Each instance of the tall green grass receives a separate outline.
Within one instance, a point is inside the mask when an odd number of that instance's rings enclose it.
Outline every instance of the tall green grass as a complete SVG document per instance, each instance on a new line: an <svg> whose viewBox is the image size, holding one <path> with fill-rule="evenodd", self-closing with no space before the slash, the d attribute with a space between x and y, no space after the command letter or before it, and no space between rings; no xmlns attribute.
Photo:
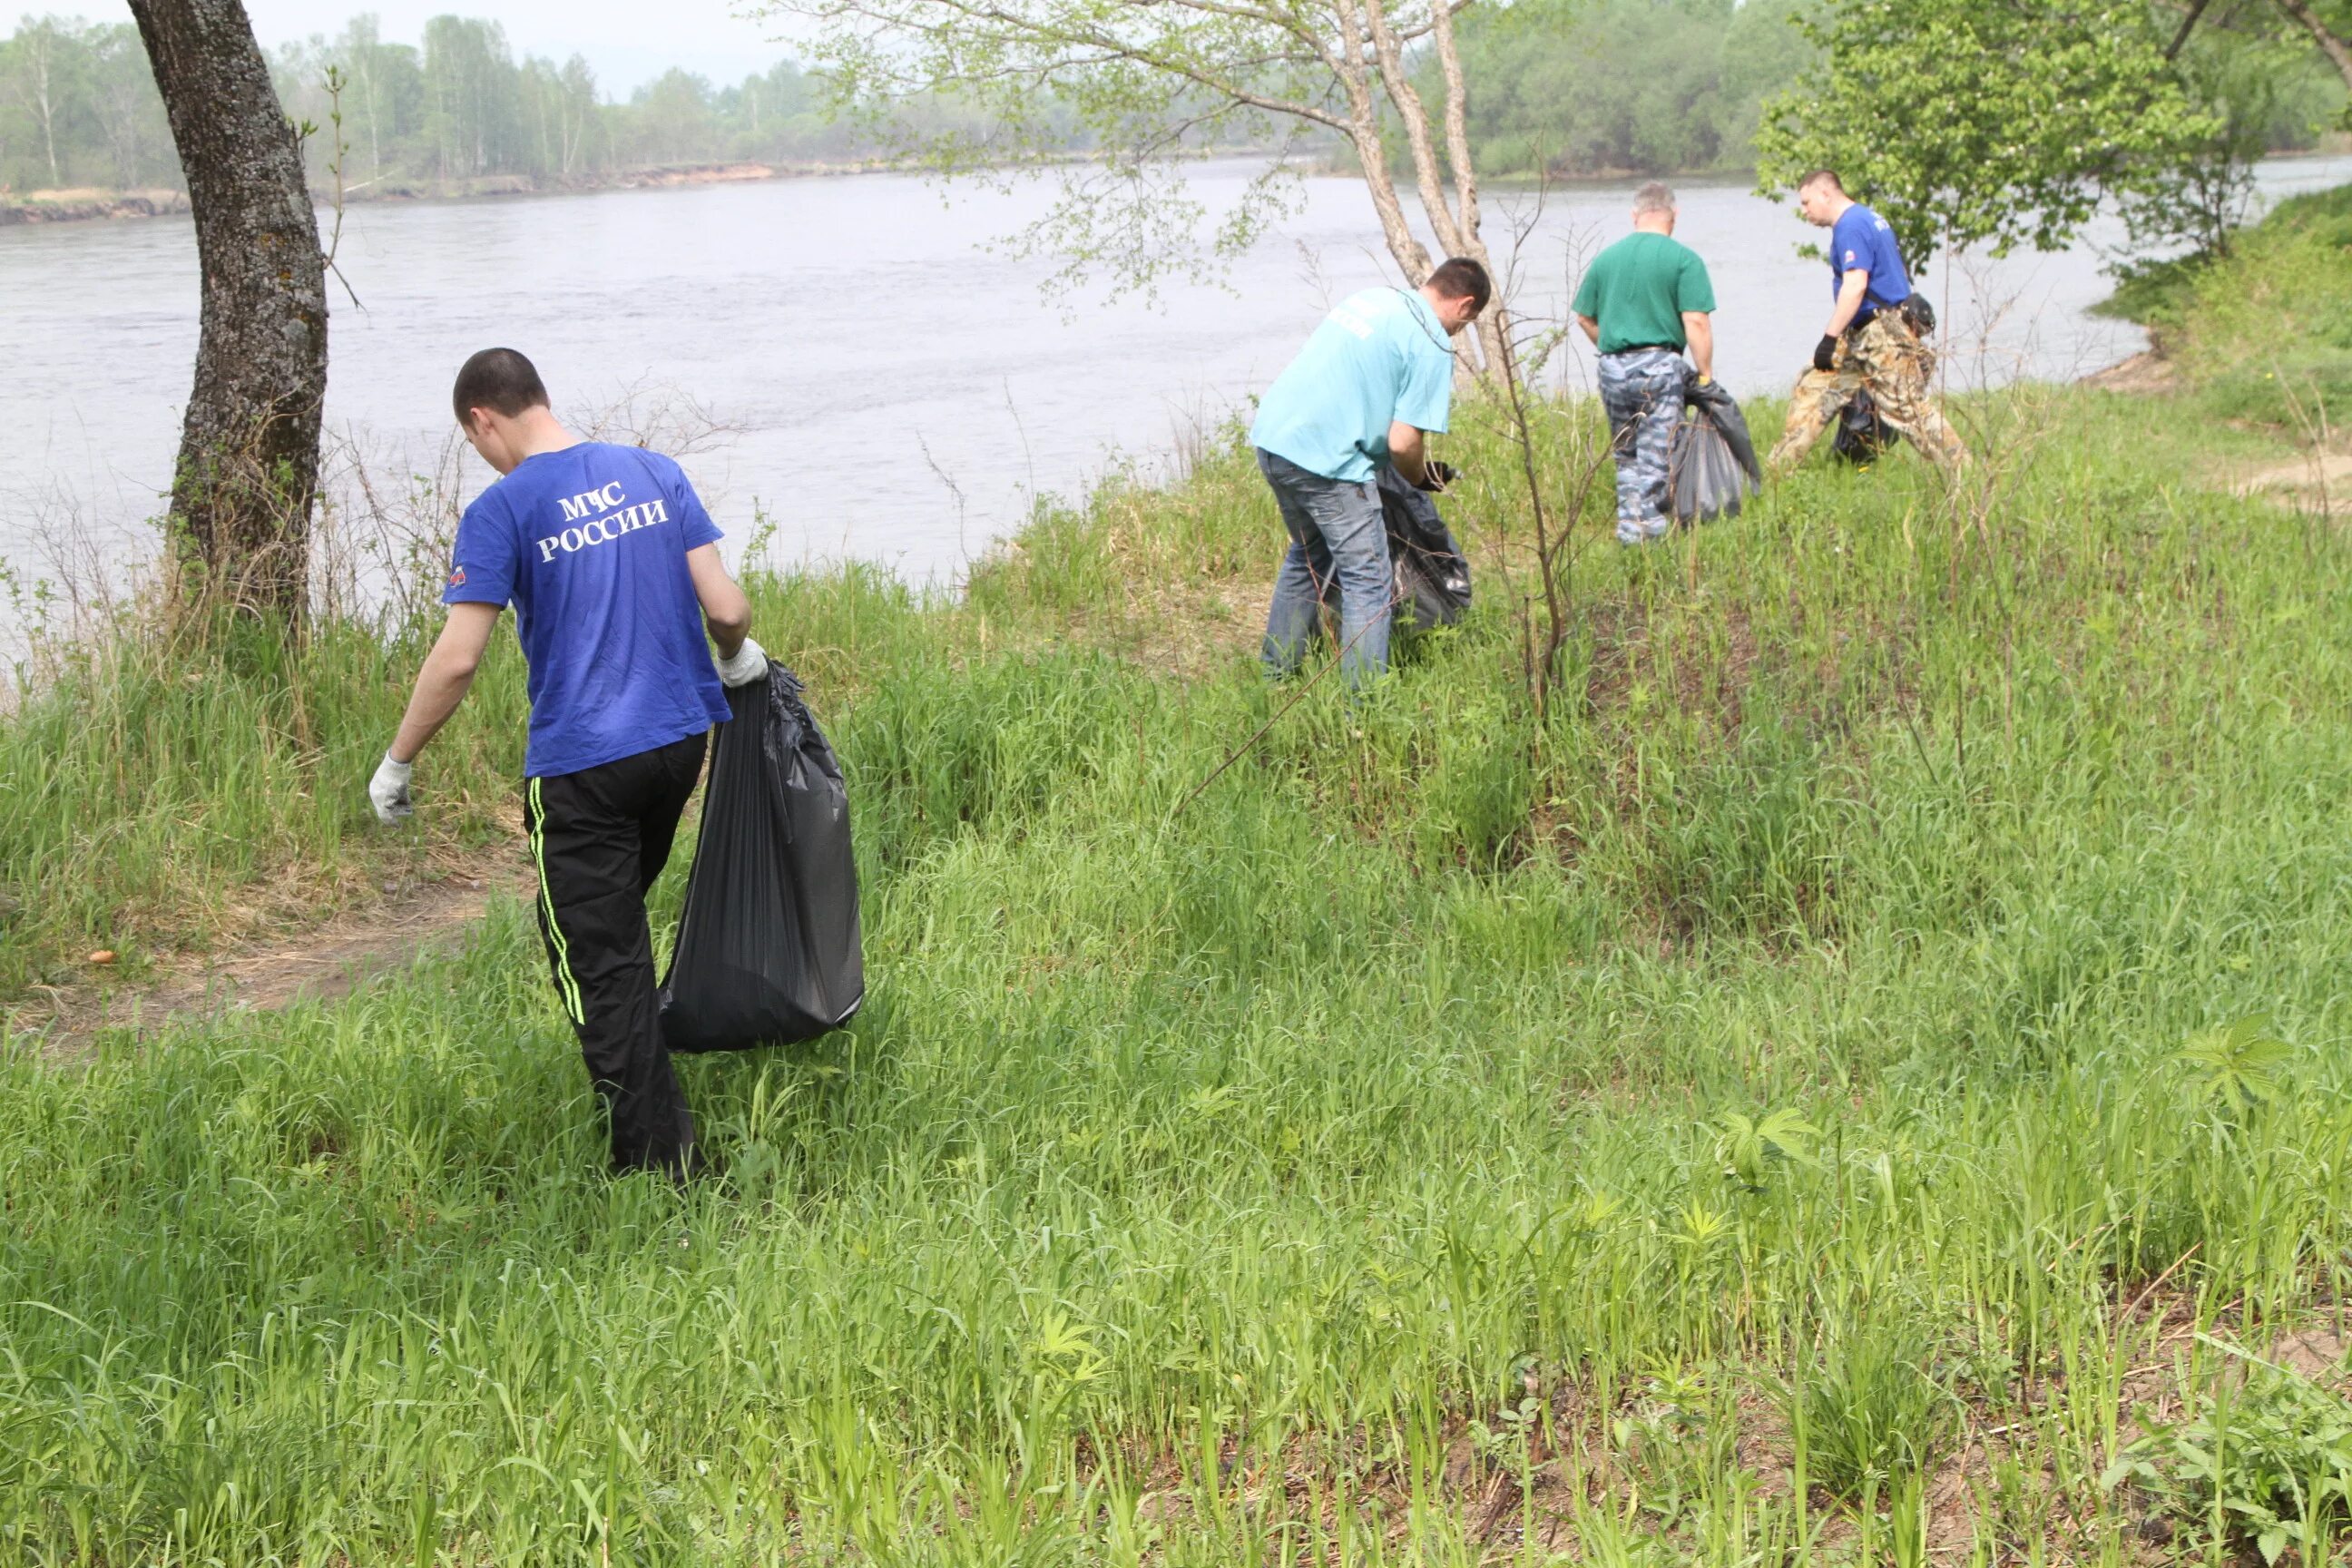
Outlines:
<svg viewBox="0 0 2352 1568"><path fill-rule="evenodd" d="M2181 1391L2337 1300L2352 1225L2343 954L2352 936L2351 552L2333 530L2200 489L2207 411L2028 389L1970 407L1998 488L1948 507L1919 464L1806 470L1740 519L1652 552L1580 556L1564 696L1533 717L1504 552L1522 535L1501 438L1474 417L1453 447L1475 479L1453 510L1483 550L1479 613L1354 707L1326 680L1196 799L1194 789L1292 693L1261 683L1245 605L1272 573L1276 529L1243 452L1223 447L1171 494L1122 487L1041 521L950 609L865 574L754 581L761 640L808 676L853 787L874 995L853 1027L808 1049L684 1065L721 1178L688 1192L600 1176L600 1134L524 909L502 903L469 944L340 1004L220 1021L60 1070L22 1042L0 1061L0 1563L1361 1563L2134 1561L2149 1493L2105 1485L2154 1365ZM325 638L299 664L121 674L37 700L0 746L58 782L7 806L12 888L91 879L79 932L172 865L227 889L257 851L195 846L274 823L297 856L369 834L357 788L398 700L402 658ZM422 814L485 811L520 733L512 668L416 777ZM2261 1013L2290 1048L2223 1094L2207 1033ZM113 835L158 847L117 873L80 848ZM1544 433L1547 482L1563 485L1579 415ZM1971 1531L1948 1540L1922 1500L1957 1495Z"/></svg>

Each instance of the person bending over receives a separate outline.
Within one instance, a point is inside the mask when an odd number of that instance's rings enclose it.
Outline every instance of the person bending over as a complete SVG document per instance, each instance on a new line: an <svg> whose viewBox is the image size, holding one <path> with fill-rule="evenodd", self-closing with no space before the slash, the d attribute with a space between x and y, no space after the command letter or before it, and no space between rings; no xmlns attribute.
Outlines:
<svg viewBox="0 0 2352 1568"><path fill-rule="evenodd" d="M494 347L467 360L453 388L456 417L468 443L500 477L463 512L444 595L449 618L421 668L405 716L368 790L378 817L390 824L411 816L411 765L465 697L502 608L511 602L528 668L530 707L523 816L539 879L538 918L561 1006L579 1040L588 1072L608 1110L613 1168L691 1173L695 1130L661 1035L645 896L666 863L680 816L700 772L709 729L730 714L722 689L765 679L767 657L748 634L751 605L719 558L719 533L676 461L646 449L581 440L554 418L539 373L520 353Z"/></svg>
<svg viewBox="0 0 2352 1568"><path fill-rule="evenodd" d="M1669 532L1669 456L1692 368L1682 357L1686 346L1702 384L1712 377L1711 314L1717 306L1706 268L1696 253L1672 237L1677 218L1675 195L1665 184L1652 181L1636 191L1633 211L1633 232L1602 250L1587 268L1571 307L1580 327L1600 352L1598 384L1616 458L1617 540L1630 546L1662 538Z"/></svg>
<svg viewBox="0 0 2352 1568"><path fill-rule="evenodd" d="M1274 590L1262 651L1266 668L1276 677L1296 671L1318 627L1325 586L1336 581L1339 595L1342 677L1354 690L1378 679L1387 668L1392 592L1391 567L1374 470L1391 462L1405 479L1424 489L1441 489L1444 468L1426 461L1424 436L1446 430L1454 369L1451 339L1477 317L1491 297L1491 281L1481 263L1459 257L1444 262L1417 291L1386 288L1360 291L1333 310L1264 395L1249 437L1290 539Z"/></svg>
<svg viewBox="0 0 2352 1568"><path fill-rule="evenodd" d="M1795 385L1783 435L1767 464L1778 475L1799 464L1859 392L1867 390L1882 420L1906 437L1949 476L1965 465L1969 455L1927 388L1934 360L1914 322L1913 292L1893 233L1884 218L1846 195L1837 174L1823 168L1807 175L1799 187L1799 208L1808 222L1832 230L1830 251L1834 305L1810 368Z"/></svg>

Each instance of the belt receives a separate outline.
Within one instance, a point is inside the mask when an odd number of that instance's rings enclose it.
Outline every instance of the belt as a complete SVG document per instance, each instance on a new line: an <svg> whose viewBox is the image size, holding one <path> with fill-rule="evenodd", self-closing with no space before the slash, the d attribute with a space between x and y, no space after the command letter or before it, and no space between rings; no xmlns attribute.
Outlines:
<svg viewBox="0 0 2352 1568"><path fill-rule="evenodd" d="M1683 345L1671 343L1646 343L1629 345L1610 353L1606 357L1656 351L1676 353L1683 352Z"/></svg>
<svg viewBox="0 0 2352 1568"><path fill-rule="evenodd" d="M1881 316L1890 316L1897 321L1905 321L1905 301L1895 301L1891 303L1882 303L1872 306L1850 323L1848 331L1858 332Z"/></svg>

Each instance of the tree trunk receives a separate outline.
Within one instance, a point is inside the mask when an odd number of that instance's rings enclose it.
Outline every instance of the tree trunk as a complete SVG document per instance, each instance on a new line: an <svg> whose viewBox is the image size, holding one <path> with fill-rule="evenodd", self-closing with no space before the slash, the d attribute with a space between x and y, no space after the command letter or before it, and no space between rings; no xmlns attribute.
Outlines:
<svg viewBox="0 0 2352 1568"><path fill-rule="evenodd" d="M294 621L302 615L307 593L310 516L317 486L328 327L323 261L297 136L276 95L241 0L130 0L162 96L185 176L197 238L203 288L200 341L170 507L174 537L185 563L202 574L203 585L245 607Z"/></svg>
<svg viewBox="0 0 2352 1568"><path fill-rule="evenodd" d="M2306 0L2278 0L2281 9L2307 30L2321 50L2340 73L2348 87L2352 87L2352 46L2327 27Z"/></svg>
<svg viewBox="0 0 2352 1568"><path fill-rule="evenodd" d="M1515 377L1513 331L1502 295L1506 279L1498 275L1483 237L1479 187L1468 133L1466 81L1452 22L1452 9L1448 0L1437 0L1432 16L1432 35L1445 89L1444 119L1448 157L1457 192L1458 225L1469 247L1467 253L1487 268L1496 292L1488 309L1480 313L1476 328L1488 369L1507 378Z"/></svg>
<svg viewBox="0 0 2352 1568"><path fill-rule="evenodd" d="M1328 58L1346 96L1349 136L1387 245L1410 287L1417 288L1426 281L1434 267L1427 252L1412 234L1387 165L1381 116L1362 56L1368 40L1363 15L1355 0L1337 0L1336 11L1342 24L1341 49Z"/></svg>
<svg viewBox="0 0 2352 1568"><path fill-rule="evenodd" d="M1412 82L1400 43L1387 21L1383 0L1360 0L1384 86L1402 120L1414 169L1417 187L1433 229L1446 254L1475 260L1494 274L1492 260L1481 236L1478 189L1467 136L1465 83L1452 27L1448 0L1433 0L1431 31L1445 89L1444 124L1454 196L1449 205L1445 176L1431 133L1425 104ZM1479 368L1499 374L1508 348L1508 328L1499 297L1482 313L1476 326ZM1466 371L1474 368L1474 356L1465 352L1460 363Z"/></svg>
<svg viewBox="0 0 2352 1568"><path fill-rule="evenodd" d="M35 92L34 104L41 124L52 189L63 184L54 132L54 111L51 90L51 64L54 42L48 24L28 30L36 41L30 51L35 76Z"/></svg>

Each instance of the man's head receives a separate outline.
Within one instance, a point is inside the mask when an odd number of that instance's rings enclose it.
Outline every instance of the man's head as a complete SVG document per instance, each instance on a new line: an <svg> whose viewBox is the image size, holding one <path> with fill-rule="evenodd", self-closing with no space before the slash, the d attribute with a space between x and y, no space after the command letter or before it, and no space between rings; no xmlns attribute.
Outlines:
<svg viewBox="0 0 2352 1568"><path fill-rule="evenodd" d="M518 351L494 347L475 353L461 366L453 389L453 407L462 432L482 458L501 474L509 472L542 443L543 426L554 426L547 389L530 361Z"/></svg>
<svg viewBox="0 0 2352 1568"><path fill-rule="evenodd" d="M1672 189L1662 182L1653 181L1643 184L1635 192L1633 207L1633 222L1637 230L1670 235L1674 232L1676 215L1675 196Z"/></svg>
<svg viewBox="0 0 2352 1568"><path fill-rule="evenodd" d="M1434 270L1422 289L1449 335L1457 334L1475 319L1490 300L1493 284L1486 268L1476 260L1459 257L1448 258Z"/></svg>
<svg viewBox="0 0 2352 1568"><path fill-rule="evenodd" d="M1800 182L1798 188L1798 205L1801 213L1809 222L1820 226L1830 226L1853 203L1843 189L1839 174L1822 167L1809 174Z"/></svg>

